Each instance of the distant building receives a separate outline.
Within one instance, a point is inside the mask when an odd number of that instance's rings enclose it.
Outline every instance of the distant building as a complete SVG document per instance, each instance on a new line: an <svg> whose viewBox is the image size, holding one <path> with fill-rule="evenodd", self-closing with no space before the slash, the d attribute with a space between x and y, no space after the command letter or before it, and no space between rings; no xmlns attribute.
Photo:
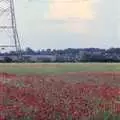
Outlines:
<svg viewBox="0 0 120 120"><path fill-rule="evenodd" d="M38 62L47 61L45 62L50 61L52 61L50 62L56 61L56 56L50 55L23 55L23 57L24 61L28 62L32 61L30 62ZM5 56L0 56L0 61L4 61L7 56L9 58L12 59L12 61L17 61L17 56L13 55L9 55Z"/></svg>
<svg viewBox="0 0 120 120"><path fill-rule="evenodd" d="M52 62L56 60L56 56L50 55L23 55L24 60L26 60L36 62L49 61L51 61Z"/></svg>

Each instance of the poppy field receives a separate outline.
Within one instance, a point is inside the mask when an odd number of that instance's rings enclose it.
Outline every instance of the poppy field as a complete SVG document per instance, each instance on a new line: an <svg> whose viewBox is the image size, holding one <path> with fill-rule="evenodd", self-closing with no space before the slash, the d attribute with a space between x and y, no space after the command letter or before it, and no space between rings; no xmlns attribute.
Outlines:
<svg viewBox="0 0 120 120"><path fill-rule="evenodd" d="M94 70L85 70L87 65L89 69L91 65L87 64L83 69L81 68L74 68L68 71L68 68L64 69L64 71L58 74L58 72L62 70L61 65L51 65L51 69L57 70L53 73L49 73L46 69L46 74L40 73L41 74L36 73L35 69L38 70L41 66L36 65L36 66L24 66L18 65L9 66L9 70L7 65L0 65L0 104L0 120L120 120L120 72L118 71L119 67L115 64L114 66L117 66L117 70L115 69L111 69L112 67L107 71L105 70L101 70L102 68ZM33 72L29 71L24 74L23 73L25 67L29 67L29 69L33 69ZM47 68L44 63L44 67L43 69ZM15 72L19 69L19 73ZM14 69L11 73L10 71L10 70ZM93 64L93 66L95 65L97 64ZM2 68L4 68L3 70L2 72ZM8 71L4 71L7 70L8 68ZM57 71L57 75L56 72Z"/></svg>

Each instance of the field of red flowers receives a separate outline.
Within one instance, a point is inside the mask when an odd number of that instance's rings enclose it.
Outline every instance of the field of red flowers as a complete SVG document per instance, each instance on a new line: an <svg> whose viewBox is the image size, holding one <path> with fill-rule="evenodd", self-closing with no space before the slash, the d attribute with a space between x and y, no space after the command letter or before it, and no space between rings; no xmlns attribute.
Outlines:
<svg viewBox="0 0 120 120"><path fill-rule="evenodd" d="M18 76L13 74L1 73L0 76L0 120L119 120L120 109L120 73L107 72L103 73L82 72L80 73L69 73L62 75L55 76L39 75L30 75Z"/></svg>

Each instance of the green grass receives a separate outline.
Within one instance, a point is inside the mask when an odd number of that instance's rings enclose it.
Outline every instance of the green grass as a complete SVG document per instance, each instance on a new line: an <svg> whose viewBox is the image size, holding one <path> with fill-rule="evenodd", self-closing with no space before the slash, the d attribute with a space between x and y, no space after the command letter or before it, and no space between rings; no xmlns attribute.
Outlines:
<svg viewBox="0 0 120 120"><path fill-rule="evenodd" d="M62 64L58 63L59 64L53 63L30 63L32 64L26 63L22 63L16 64L18 63L14 64L14 63L12 64L0 64L0 72L4 72L20 74L59 74L69 72L77 72L90 71L88 72L92 71L96 71L94 72L99 71L97 72L102 71L120 71L120 64L118 63L60 63Z"/></svg>

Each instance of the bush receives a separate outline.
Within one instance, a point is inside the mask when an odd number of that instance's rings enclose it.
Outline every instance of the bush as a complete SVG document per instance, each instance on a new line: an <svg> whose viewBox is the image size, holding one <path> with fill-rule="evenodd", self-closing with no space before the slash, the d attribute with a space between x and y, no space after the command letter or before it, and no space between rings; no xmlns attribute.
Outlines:
<svg viewBox="0 0 120 120"><path fill-rule="evenodd" d="M5 57L4 59L4 63L5 62L9 63L12 62L12 59L8 57Z"/></svg>

